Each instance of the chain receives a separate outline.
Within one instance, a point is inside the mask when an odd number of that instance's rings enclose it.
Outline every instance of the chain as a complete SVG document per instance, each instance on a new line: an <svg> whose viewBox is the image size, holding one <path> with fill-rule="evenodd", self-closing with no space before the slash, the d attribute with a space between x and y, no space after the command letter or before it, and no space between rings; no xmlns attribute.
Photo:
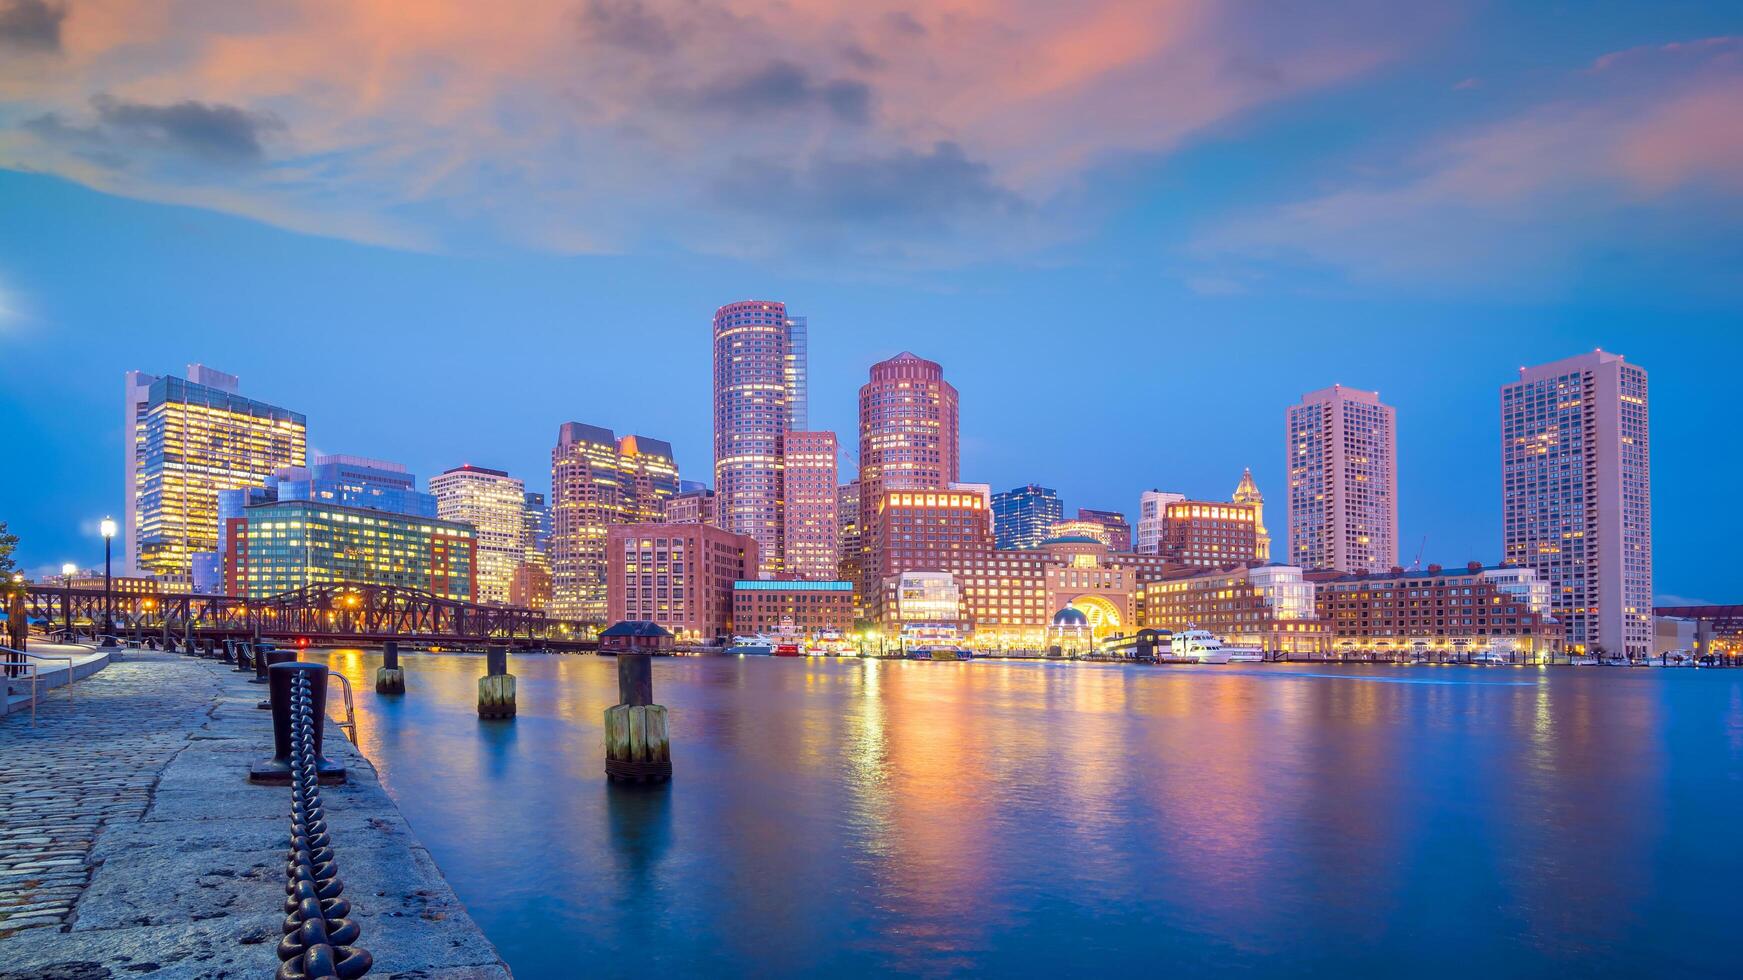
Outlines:
<svg viewBox="0 0 1743 980"><path fill-rule="evenodd" d="M284 936L277 949L281 964L276 975L279 980L333 977L350 980L363 976L372 967L372 957L365 949L352 945L361 937L359 925L347 918L351 906L342 896L343 889L320 798L317 768L319 753L314 734L314 701L306 674L297 670L291 681L290 707L291 743L291 828L287 867Z"/></svg>

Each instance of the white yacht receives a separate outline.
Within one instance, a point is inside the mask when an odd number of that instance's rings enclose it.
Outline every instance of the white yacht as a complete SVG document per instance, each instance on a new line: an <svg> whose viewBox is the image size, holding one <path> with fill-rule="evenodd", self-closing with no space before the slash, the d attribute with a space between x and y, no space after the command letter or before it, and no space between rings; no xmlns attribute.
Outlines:
<svg viewBox="0 0 1743 980"><path fill-rule="evenodd" d="M735 636L733 643L726 652L730 654L747 655L772 655L775 647L774 639L764 634Z"/></svg>
<svg viewBox="0 0 1743 980"><path fill-rule="evenodd" d="M1257 648L1225 646L1220 639L1209 631L1201 629L1189 629L1174 633L1170 641L1170 652L1172 660L1214 664L1263 662L1263 652Z"/></svg>

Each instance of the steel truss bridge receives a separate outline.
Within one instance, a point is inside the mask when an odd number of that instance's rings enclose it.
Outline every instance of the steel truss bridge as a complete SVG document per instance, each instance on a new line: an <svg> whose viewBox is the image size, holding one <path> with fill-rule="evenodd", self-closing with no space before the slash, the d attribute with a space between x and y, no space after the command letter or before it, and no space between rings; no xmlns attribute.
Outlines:
<svg viewBox="0 0 1743 980"><path fill-rule="evenodd" d="M215 640L256 636L285 644L334 645L378 644L389 639L417 645L462 647L501 643L516 647L573 650L596 649L593 624L554 619L539 611L520 607L485 605L392 586L321 584L259 599L193 594L112 594L112 633L123 637ZM75 633L93 636L103 629L106 593L100 589L75 589L33 584L26 591L26 614L43 629L60 629L70 622Z"/></svg>

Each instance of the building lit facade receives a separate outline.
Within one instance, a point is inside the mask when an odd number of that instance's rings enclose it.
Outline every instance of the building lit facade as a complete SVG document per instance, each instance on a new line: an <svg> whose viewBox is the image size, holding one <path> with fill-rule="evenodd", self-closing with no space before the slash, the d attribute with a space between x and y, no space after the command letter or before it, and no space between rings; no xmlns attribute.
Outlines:
<svg viewBox="0 0 1743 980"><path fill-rule="evenodd" d="M1076 515L1076 520L1100 525L1104 528L1109 546L1116 552L1131 552L1133 547L1132 529L1124 513L1086 508L1079 508Z"/></svg>
<svg viewBox="0 0 1743 980"><path fill-rule="evenodd" d="M1554 615L1564 628L1566 643L1575 650L1649 657L1653 644L1650 446L1647 373L1618 355L1599 351L1520 370L1518 380L1501 388L1503 553L1506 563L1531 568L1550 585Z"/></svg>
<svg viewBox="0 0 1743 980"><path fill-rule="evenodd" d="M814 636L822 631L833 630L845 634L853 630L855 602L852 583L838 580L740 580L733 585L733 629L740 634L765 634L781 632L793 632L803 636Z"/></svg>
<svg viewBox="0 0 1743 980"><path fill-rule="evenodd" d="M786 434L783 449L783 576L791 578L833 580L839 573L837 498L837 441L835 433L827 431L794 431Z"/></svg>
<svg viewBox="0 0 1743 980"><path fill-rule="evenodd" d="M1289 563L1308 569L1335 569L1348 572L1380 572L1398 564L1398 516L1395 409L1380 402L1378 393L1337 385L1307 394L1287 411L1287 457L1289 477Z"/></svg>
<svg viewBox="0 0 1743 980"><path fill-rule="evenodd" d="M718 526L716 520L716 495L711 489L700 488L681 491L665 502L663 518L664 523L691 524L710 524Z"/></svg>
<svg viewBox="0 0 1743 980"><path fill-rule="evenodd" d="M1229 645L1258 648L1266 653L1313 657L1323 656L1331 649L1330 625L1318 618L1314 583L1304 577L1301 569L1292 566L1272 565L1252 567L1237 565L1222 569L1196 570L1174 578L1149 583L1143 587L1142 626L1149 628L1177 631L1196 628L1210 631Z"/></svg>
<svg viewBox="0 0 1743 980"><path fill-rule="evenodd" d="M866 577L861 589L868 597L882 590L864 589L865 582L877 583L877 572L868 558L871 545L866 539L890 490L941 490L959 479L959 401L956 389L944 380L941 365L904 352L870 367L869 380L859 391L861 573Z"/></svg>
<svg viewBox="0 0 1743 980"><path fill-rule="evenodd" d="M1166 504L1159 554L1177 563L1206 568L1260 561L1258 512L1255 505L1207 501L1181 500Z"/></svg>
<svg viewBox="0 0 1743 980"><path fill-rule="evenodd" d="M1112 535L1108 527L1101 522L1072 518L1055 522L1049 529L1048 535L1041 544L1054 540L1072 538L1086 538L1094 540L1111 551L1113 547Z"/></svg>
<svg viewBox="0 0 1743 980"><path fill-rule="evenodd" d="M1315 584L1317 616L1332 628L1332 651L1339 654L1382 655L1429 653L1454 656L1482 652L1548 657L1562 652L1562 627L1551 618L1548 583L1540 582L1531 568L1485 567L1475 561L1456 571L1431 564L1426 570L1349 575L1333 571L1308 574Z"/></svg>
<svg viewBox="0 0 1743 980"><path fill-rule="evenodd" d="M1052 526L1063 519L1063 504L1054 489L1031 484L994 494L992 502L996 547L1006 550L1038 547L1043 540L1053 535Z"/></svg>
<svg viewBox="0 0 1743 980"><path fill-rule="evenodd" d="M838 565L838 578L852 582L862 581L859 571L862 554L862 537L860 521L860 483L855 479L837 487L836 495Z"/></svg>
<svg viewBox="0 0 1743 980"><path fill-rule="evenodd" d="M679 485L678 469L668 442L638 436L619 438L609 429L571 421L560 427L558 440L552 451L551 526L550 558L552 581L551 613L560 618L603 622L607 614L607 533L613 525L658 521Z"/></svg>
<svg viewBox="0 0 1743 980"><path fill-rule="evenodd" d="M783 458L786 433L805 426L807 326L803 317L790 317L783 302L749 301L720 306L713 318L714 477L717 522L721 528L757 539L763 574L772 575L783 569L784 504Z"/></svg>
<svg viewBox="0 0 1743 980"><path fill-rule="evenodd" d="M1252 507L1254 518L1255 544L1255 557L1259 562L1269 563L1271 559L1271 543L1269 533L1264 523L1263 511L1264 499L1256 484L1250 469L1246 468L1231 498L1233 503Z"/></svg>
<svg viewBox="0 0 1743 980"><path fill-rule="evenodd" d="M227 595L260 599L315 584L388 585L430 593L439 597L471 601L476 597L473 531L469 524L303 500L282 500L248 506L230 534L225 561Z"/></svg>
<svg viewBox="0 0 1743 980"><path fill-rule="evenodd" d="M476 564L476 601L500 604L509 603L514 572L527 559L526 494L523 482L503 471L465 464L431 477L428 486L436 500L438 516L446 521L470 524L475 530L473 541Z"/></svg>
<svg viewBox="0 0 1743 980"><path fill-rule="evenodd" d="M306 421L304 415L240 396L237 377L193 364L184 378L128 372L125 379L124 477L127 499L120 539L122 572L139 575L153 575L178 588L191 588L193 554L220 549L219 492L264 486L275 469L306 463Z"/></svg>
<svg viewBox="0 0 1743 980"><path fill-rule="evenodd" d="M1141 492L1138 512L1139 516L1135 532L1135 553L1149 555L1158 555L1163 533L1166 506L1170 503L1185 500L1184 494L1152 490Z"/></svg>
<svg viewBox="0 0 1743 980"><path fill-rule="evenodd" d="M758 565L756 540L748 536L737 535L706 524L637 523L612 526L607 530L607 621L639 620L656 622L682 641L705 641L729 636L733 631L734 583L753 577Z"/></svg>

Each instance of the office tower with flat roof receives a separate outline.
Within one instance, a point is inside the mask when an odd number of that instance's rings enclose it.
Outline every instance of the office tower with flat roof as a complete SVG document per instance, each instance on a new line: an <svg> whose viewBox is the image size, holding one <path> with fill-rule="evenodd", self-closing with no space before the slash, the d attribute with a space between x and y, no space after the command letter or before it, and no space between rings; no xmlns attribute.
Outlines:
<svg viewBox="0 0 1743 980"><path fill-rule="evenodd" d="M837 511L837 441L835 433L827 431L795 431L787 434L783 450L784 521L783 540L784 544L783 575L796 579L835 580L839 570Z"/></svg>
<svg viewBox="0 0 1743 980"><path fill-rule="evenodd" d="M183 588L190 587L194 553L219 550L218 496L222 491L263 487L275 469L285 466L302 466L306 461L306 421L304 415L240 396L238 378L192 363L185 378L128 372L125 378L124 478L127 497L122 534L122 570L138 574L151 574Z"/></svg>
<svg viewBox="0 0 1743 980"><path fill-rule="evenodd" d="M714 487L716 494L716 521L723 529L757 539L763 575L773 575L783 568L785 532L783 462L786 433L804 427L808 399L807 334L805 317L791 317L783 303L769 301L745 301L719 307L713 320Z"/></svg>
<svg viewBox="0 0 1743 980"><path fill-rule="evenodd" d="M551 613L560 618L602 622L607 614L606 542L609 529L614 525L661 520L667 502L676 494L681 481L669 442L634 435L620 439L609 429L572 421L559 427L559 438L552 452L552 486L549 501L551 521Z"/></svg>
<svg viewBox="0 0 1743 980"><path fill-rule="evenodd" d="M1398 517L1395 410L1381 402L1377 393L1337 385L1306 394L1286 412L1287 464L1289 475L1289 563L1308 570L1335 569L1352 573L1386 571L1398 564Z"/></svg>
<svg viewBox="0 0 1743 980"><path fill-rule="evenodd" d="M1549 583L1553 615L1563 626L1566 644L1575 651L1650 656L1654 637L1652 601L1652 537L1648 382L1645 370L1616 354L1599 351L1520 370L1518 380L1501 388L1503 548L1506 563L1529 568Z"/></svg>
<svg viewBox="0 0 1743 980"><path fill-rule="evenodd" d="M475 599L475 574L472 526L464 523L301 499L282 499L250 504L229 537L224 560L228 594L250 598L264 598L312 585L384 585L429 593L442 598L470 601Z"/></svg>
<svg viewBox="0 0 1743 980"><path fill-rule="evenodd" d="M705 524L716 525L716 497L712 490L705 488L682 490L665 503L662 521L666 523L685 524Z"/></svg>
<svg viewBox="0 0 1743 980"><path fill-rule="evenodd" d="M464 463L429 479L429 489L436 499L439 517L446 521L471 524L475 530L473 541L476 560L476 597L479 602L502 604L509 602L512 582L516 570L525 559L525 513L526 493L523 482L504 471Z"/></svg>
<svg viewBox="0 0 1743 980"><path fill-rule="evenodd" d="M837 506L838 578L852 582L860 581L858 570L861 563L860 482L856 478L838 487L836 492Z"/></svg>
<svg viewBox="0 0 1743 980"><path fill-rule="evenodd" d="M996 545L999 549L1025 549L1037 547L1052 534L1052 526L1063 519L1062 501L1053 489L1031 484L994 494L991 501Z"/></svg>

